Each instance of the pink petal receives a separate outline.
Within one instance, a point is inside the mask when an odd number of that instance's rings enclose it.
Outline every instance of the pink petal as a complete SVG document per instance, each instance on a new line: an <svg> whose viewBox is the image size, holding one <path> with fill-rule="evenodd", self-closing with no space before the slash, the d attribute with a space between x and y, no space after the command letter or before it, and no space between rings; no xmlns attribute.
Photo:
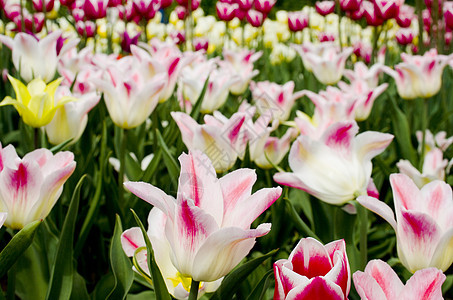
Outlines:
<svg viewBox="0 0 453 300"><path fill-rule="evenodd" d="M300 180L298 176L297 177L294 173L288 172L282 172L278 173L275 173L273 177L274 181L280 184L300 189L305 190L309 190L309 188Z"/></svg>
<svg viewBox="0 0 453 300"><path fill-rule="evenodd" d="M436 180L425 185L421 190L422 199L425 200L421 203L424 207L423 211L430 215L434 219L436 220L438 224L445 228L453 227L453 200L452 189L450 185L443 181L439 180Z"/></svg>
<svg viewBox="0 0 453 300"><path fill-rule="evenodd" d="M301 239L290 255L288 259L292 262L293 266L293 271L304 276L308 277L309 279L313 278L317 276L324 276L330 271L333 266L332 262L330 258L329 254L324 246L318 241L309 237Z"/></svg>
<svg viewBox="0 0 453 300"><path fill-rule="evenodd" d="M220 179L220 185L222 190L224 202L224 214L229 215L233 211L238 204L244 201L251 196L252 188L256 180L256 174L255 170L251 169L242 168L231 172L227 174Z"/></svg>
<svg viewBox="0 0 453 300"><path fill-rule="evenodd" d="M121 242L123 250L128 257L132 257L137 249L141 247L145 247L146 245L140 228L138 227L133 227L123 232L121 236Z"/></svg>
<svg viewBox="0 0 453 300"><path fill-rule="evenodd" d="M384 151L393 139L394 135L379 132L367 131L356 136L355 141L355 147L358 152L359 157L361 157L363 161L369 161L376 156Z"/></svg>
<svg viewBox="0 0 453 300"><path fill-rule="evenodd" d="M419 209L421 200L422 201L418 187L415 184L407 175L401 174L390 174L390 181L393 193L394 200L396 212L397 216L402 209Z"/></svg>
<svg viewBox="0 0 453 300"><path fill-rule="evenodd" d="M350 269L348 259L346 252L346 245L344 240L338 240L325 245L326 250L329 254L334 266L326 275L325 278L333 282L342 288L343 293L348 296L350 289Z"/></svg>
<svg viewBox="0 0 453 300"><path fill-rule="evenodd" d="M219 227L215 220L212 216L193 204L191 200L182 199L182 202L176 207L175 220L173 221L167 220L166 229L166 235L171 246L174 256L172 260L175 266L182 275L194 275L193 270L195 256L200 248L204 243L206 239L214 233L218 231ZM212 280L207 280L201 279L204 281L214 281Z"/></svg>
<svg viewBox="0 0 453 300"><path fill-rule="evenodd" d="M416 300L421 299L439 300L443 299L442 295L442 291L441 287L446 278L446 276L439 270L435 268L429 268L421 270L414 273L414 275L408 280L404 289L400 294L398 298L402 300Z"/></svg>
<svg viewBox="0 0 453 300"><path fill-rule="evenodd" d="M270 230L271 224L261 224L256 229L244 230L234 227L223 228L215 232L205 240L204 244L200 248L193 261L193 271L192 275L193 279L203 281L213 281L224 276L228 273L248 254L255 243L255 238L267 234Z"/></svg>
<svg viewBox="0 0 453 300"><path fill-rule="evenodd" d="M158 207L161 210L168 216L172 218L174 213L175 205L175 201L173 197L169 196L164 192L158 188L151 185L151 184L143 182L125 182L124 184L125 188L132 192L133 194L154 206Z"/></svg>
<svg viewBox="0 0 453 300"><path fill-rule="evenodd" d="M385 295L382 289L376 281L372 276L366 273L358 271L353 274L354 285L361 299L372 300L388 300Z"/></svg>
<svg viewBox="0 0 453 300"><path fill-rule="evenodd" d="M366 196L360 196L356 199L361 205L370 210L376 213L386 220L396 231L397 225L395 219L394 214L391 208L384 202L372 197Z"/></svg>
<svg viewBox="0 0 453 300"><path fill-rule="evenodd" d="M438 243L429 265L437 267L443 271L447 271L448 268L452 265L453 261L453 226L450 229L443 233L442 237Z"/></svg>
<svg viewBox="0 0 453 300"><path fill-rule="evenodd" d="M173 118L177 124L181 132L182 139L186 146L190 149L194 147L193 143L194 135L196 134L197 130L197 129L200 125L188 115L182 112L171 112L171 114Z"/></svg>
<svg viewBox="0 0 453 300"><path fill-rule="evenodd" d="M339 286L327 280L322 277L315 277L305 286L299 286L294 289L288 294L286 299L309 300L317 299L330 300L343 300L346 298Z"/></svg>
<svg viewBox="0 0 453 300"><path fill-rule="evenodd" d="M282 259L274 263L274 269L276 285L274 296L274 300L276 298L281 299L285 299L286 295L293 289L300 285L304 285L304 286L308 284L309 280L308 278L293 271L293 265L288 259Z"/></svg>
<svg viewBox="0 0 453 300"><path fill-rule="evenodd" d="M397 297L403 289L404 285L403 284L397 275L390 266L386 263L380 260L371 260L367 265L365 269L365 273L373 277L380 287L384 293L387 299L397 299Z"/></svg>
<svg viewBox="0 0 453 300"><path fill-rule="evenodd" d="M220 184L217 178L215 170L207 156L200 151L190 151L188 155L183 153L179 158L181 166L181 173L179 178L178 193L178 203L183 198L192 200L196 206L201 208L207 213L211 214L219 225L223 223L222 222L224 211L224 201Z"/></svg>
<svg viewBox="0 0 453 300"><path fill-rule="evenodd" d="M332 125L327 129L322 138L327 146L338 149L341 151L345 151L349 152L351 148L351 144L354 138L358 131L358 125L354 122L337 122Z"/></svg>

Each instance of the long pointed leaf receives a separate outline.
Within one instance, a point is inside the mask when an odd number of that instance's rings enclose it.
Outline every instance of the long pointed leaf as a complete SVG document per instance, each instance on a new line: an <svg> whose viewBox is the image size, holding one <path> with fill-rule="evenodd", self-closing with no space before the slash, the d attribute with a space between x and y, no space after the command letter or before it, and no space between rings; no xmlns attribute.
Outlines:
<svg viewBox="0 0 453 300"><path fill-rule="evenodd" d="M266 299L265 297L267 289L268 289L273 276L273 270L269 270L269 271L265 273L265 274L260 281L255 287L252 292L247 298L247 300L259 300Z"/></svg>
<svg viewBox="0 0 453 300"><path fill-rule="evenodd" d="M10 268L17 260L22 254L31 244L37 229L42 222L42 220L38 220L28 224L15 235L11 240L5 247L0 254L0 277L3 277Z"/></svg>
<svg viewBox="0 0 453 300"><path fill-rule="evenodd" d="M113 236L111 241L110 250L110 261L115 281L114 287L107 298L108 299L125 299L130 288L133 282L134 276L131 263L129 258L125 254L122 248L121 241L121 235L123 231L121 222L120 217L116 214L116 222Z"/></svg>
<svg viewBox="0 0 453 300"><path fill-rule="evenodd" d="M74 191L68 211L63 225L58 244L56 256L51 275L49 287L46 299L57 299L62 300L71 298L70 297L73 285L74 266L73 257L73 249L75 225L78 211L80 194L80 190L86 175L83 175L80 179Z"/></svg>

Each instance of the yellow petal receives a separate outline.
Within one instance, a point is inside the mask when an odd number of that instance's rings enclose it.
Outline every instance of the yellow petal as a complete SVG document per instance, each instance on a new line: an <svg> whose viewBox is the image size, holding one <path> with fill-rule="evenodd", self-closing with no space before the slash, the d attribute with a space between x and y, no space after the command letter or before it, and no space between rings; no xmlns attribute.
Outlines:
<svg viewBox="0 0 453 300"><path fill-rule="evenodd" d="M8 76L8 77L11 83L14 90L15 90L16 96L17 101L24 103L29 101L30 97L29 91L28 91L26 86L20 81L13 77L9 75Z"/></svg>

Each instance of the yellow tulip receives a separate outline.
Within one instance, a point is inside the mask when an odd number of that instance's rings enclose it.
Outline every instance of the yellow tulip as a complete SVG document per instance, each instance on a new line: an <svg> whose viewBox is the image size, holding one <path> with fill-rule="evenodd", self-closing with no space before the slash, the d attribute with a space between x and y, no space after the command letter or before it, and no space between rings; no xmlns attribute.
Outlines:
<svg viewBox="0 0 453 300"><path fill-rule="evenodd" d="M54 95L57 88L60 84L62 80L61 78L52 82L47 85L42 79L34 79L26 86L20 81L8 75L10 81L16 94L16 100L8 96L0 103L0 106L13 105L16 109L26 124L36 128L44 126L51 122L57 109L65 104L75 100L73 98L68 97L59 101L57 105L55 105Z"/></svg>

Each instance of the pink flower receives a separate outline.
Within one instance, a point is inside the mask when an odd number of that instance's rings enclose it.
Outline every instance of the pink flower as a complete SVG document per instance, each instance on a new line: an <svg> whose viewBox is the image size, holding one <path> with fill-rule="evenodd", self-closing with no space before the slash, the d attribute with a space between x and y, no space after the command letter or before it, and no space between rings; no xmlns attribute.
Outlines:
<svg viewBox="0 0 453 300"><path fill-rule="evenodd" d="M152 0L133 0L133 5L135 9L135 12L145 19L148 20L153 19L156 14L156 13L160 8L160 1Z"/></svg>
<svg viewBox="0 0 453 300"><path fill-rule="evenodd" d="M409 5L402 5L399 10L399 15L395 18L399 26L403 28L407 28L410 27L412 20L416 18L415 13L415 8Z"/></svg>
<svg viewBox="0 0 453 300"><path fill-rule="evenodd" d="M251 9L249 11L248 9L246 16L248 23L254 27L261 27L264 21L265 17L265 15L257 10Z"/></svg>
<svg viewBox="0 0 453 300"><path fill-rule="evenodd" d="M12 145L2 148L0 143L0 211L9 213L4 225L13 229L20 229L29 223L37 220L44 219L50 212L61 194L63 189L63 185L73 172L76 166L73 153L69 152L60 152L54 155L50 150L44 149L37 149L27 154L21 159L17 154L15 149Z"/></svg>
<svg viewBox="0 0 453 300"><path fill-rule="evenodd" d="M376 14L381 18L385 20L391 19L397 17L399 13L399 9L402 5L404 2L404 0L374 0L374 6Z"/></svg>
<svg viewBox="0 0 453 300"><path fill-rule="evenodd" d="M379 26L383 24L384 23L384 19L377 13L375 7L372 2L368 1L363 1L362 3L362 7L364 11L363 14L365 17L367 24L371 26Z"/></svg>
<svg viewBox="0 0 453 300"><path fill-rule="evenodd" d="M324 1L317 1L315 4L315 8L318 13L323 16L325 16L334 12L335 8L335 1L332 1L326 0Z"/></svg>
<svg viewBox="0 0 453 300"><path fill-rule="evenodd" d="M435 300L443 300L441 287L446 278L442 271L435 268L429 268L420 270L414 273L404 286L398 276L387 263L381 260L371 260L367 265L364 272L358 271L353 274L354 285L361 299L376 300L390 300L394 299L409 300L422 300L426 299Z"/></svg>
<svg viewBox="0 0 453 300"><path fill-rule="evenodd" d="M83 7L82 7L85 13L85 17L89 20L93 20L100 19L106 17L108 2L108 0L85 0Z"/></svg>
<svg viewBox="0 0 453 300"><path fill-rule="evenodd" d="M153 249L155 259L170 294L177 299L188 299L190 290L191 277L182 276L171 262L171 247L165 235L165 229L168 217L159 208L155 207L150 212L148 218L148 229L147 233ZM121 241L122 247L127 256L134 257L134 265L133 269L149 281L151 280L147 261L146 246L140 227L133 227L123 232L121 236ZM199 296L201 296L206 292L214 292L220 286L223 277L213 282L201 282L199 288Z"/></svg>
<svg viewBox="0 0 453 300"><path fill-rule="evenodd" d="M362 0L341 0L340 2L340 6L343 11L355 11L359 10L362 2Z"/></svg>
<svg viewBox="0 0 453 300"><path fill-rule="evenodd" d="M346 246L344 240L338 240L330 243L325 246L313 238L308 237L301 239L290 255L288 259L281 259L274 263L275 287L274 300L293 299L331 299L346 300L350 290L351 281L350 274L350 269L346 252Z"/></svg>
<svg viewBox="0 0 453 300"><path fill-rule="evenodd" d="M45 10L46 12L50 12L54 7L54 0L33 0L33 6L36 12L44 12L44 8L43 1L45 4Z"/></svg>
<svg viewBox="0 0 453 300"><path fill-rule="evenodd" d="M188 115L182 112L171 112L172 117L176 122L181 132L183 142L190 151L200 150L208 156L217 172L225 172L231 168L239 157L243 158L247 142L244 136L242 127L244 124L246 117L245 113L234 113L229 120L218 112L214 112L214 116L208 115L204 116L205 124L200 125Z"/></svg>
<svg viewBox="0 0 453 300"><path fill-rule="evenodd" d="M256 10L261 12L265 15L268 15L273 7L277 1L278 0L255 0L254 3L255 8Z"/></svg>
<svg viewBox="0 0 453 300"><path fill-rule="evenodd" d="M411 43L412 43L413 39L415 35L414 31L410 28L401 28L396 32L395 37L397 41L400 45L405 46Z"/></svg>
<svg viewBox="0 0 453 300"><path fill-rule="evenodd" d="M274 202L281 194L281 187L262 189L251 195L252 187L257 178L253 169L239 169L217 180L214 168L207 156L198 151L180 155L181 172L176 200L158 188L143 182L126 182L125 187L137 196L161 210L167 217L165 228L165 234L171 249L171 260L176 269L184 276L190 277L197 281L214 281L226 275L248 254L255 242L255 238L268 234L271 224L261 224L255 229L250 229L251 223Z"/></svg>
<svg viewBox="0 0 453 300"><path fill-rule="evenodd" d="M265 81L260 82L251 82L250 87L252 94L252 98L260 114L264 114L266 112L270 113L272 119L282 122L286 121L289 117L296 100L304 95L301 91L294 93L294 89L295 85L293 81L288 81L283 86L273 82Z"/></svg>
<svg viewBox="0 0 453 300"><path fill-rule="evenodd" d="M385 150L392 140L394 135L377 132L368 131L355 136L359 130L356 122L338 122L330 126L319 139L314 139L308 136L300 135L292 145L288 160L292 172L281 172L274 175L274 179L277 183L301 189L329 204L342 205L354 199L360 195L366 195L367 187L371 177L372 167L371 159Z"/></svg>
<svg viewBox="0 0 453 300"><path fill-rule="evenodd" d="M239 7L237 3L232 4L221 2L217 2L216 4L216 8L217 14L220 20L227 21L231 21L235 16L235 12L238 8Z"/></svg>
<svg viewBox="0 0 453 300"><path fill-rule="evenodd" d="M409 177L403 174L391 174L390 178L393 194L396 216L396 222L394 217L393 212L387 204L374 198L364 196L357 199L359 203L383 217L394 229L396 233L398 256L404 266L413 273L424 268L433 267L446 271L453 262L453 207L452 187L443 181L437 180L424 185L420 190Z"/></svg>
<svg viewBox="0 0 453 300"><path fill-rule="evenodd" d="M452 1L449 1L445 2L443 7L444 12L444 16L445 24L449 29L453 29L453 3Z"/></svg>
<svg viewBox="0 0 453 300"><path fill-rule="evenodd" d="M305 28L308 27L309 21L309 16L302 11L297 11L293 12L288 12L288 24L289 30L293 31L294 32L301 31Z"/></svg>

